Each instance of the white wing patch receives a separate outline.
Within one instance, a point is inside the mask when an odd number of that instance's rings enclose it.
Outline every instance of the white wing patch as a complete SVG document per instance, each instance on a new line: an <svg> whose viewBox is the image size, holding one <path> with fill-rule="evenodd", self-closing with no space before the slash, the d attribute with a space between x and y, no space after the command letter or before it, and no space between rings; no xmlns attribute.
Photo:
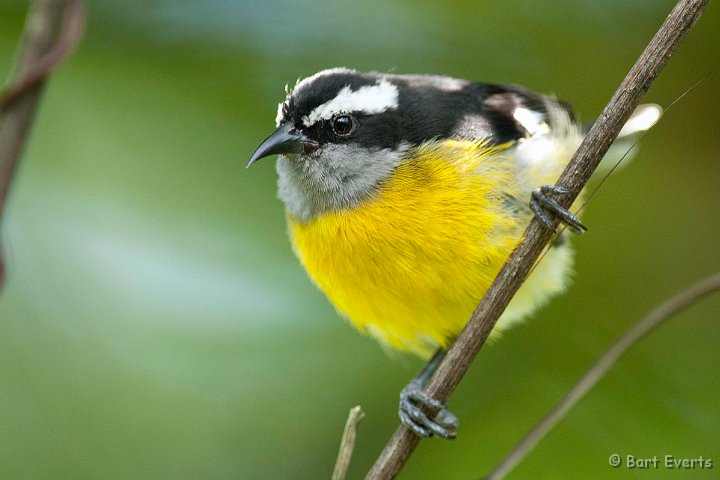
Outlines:
<svg viewBox="0 0 720 480"><path fill-rule="evenodd" d="M551 130L542 113L537 112L523 107L519 107L514 110L513 116L525 129L532 136L539 134L543 135L545 134L549 134Z"/></svg>
<svg viewBox="0 0 720 480"><path fill-rule="evenodd" d="M567 111L549 100L545 100L548 112L549 120L541 113L525 107L515 108L514 117L528 132L531 136L519 140L516 150L516 158L529 169L526 173L529 179L535 182L545 174L542 172L554 172L549 175L554 175L557 168L561 170L569 160L582 139L579 127ZM531 170L539 167L541 171Z"/></svg>
<svg viewBox="0 0 720 480"><path fill-rule="evenodd" d="M361 112L367 114L375 114L398 108L398 90L396 86L382 78L376 85L362 87L353 92L348 85L340 90L336 97L315 108L311 113L302 119L305 126L310 126L321 120L327 120L340 113Z"/></svg>

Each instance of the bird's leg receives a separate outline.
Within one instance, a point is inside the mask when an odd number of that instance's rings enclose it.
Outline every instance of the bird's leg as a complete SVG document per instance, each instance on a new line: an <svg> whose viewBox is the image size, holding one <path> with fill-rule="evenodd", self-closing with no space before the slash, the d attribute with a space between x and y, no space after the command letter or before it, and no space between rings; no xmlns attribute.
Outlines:
<svg viewBox="0 0 720 480"><path fill-rule="evenodd" d="M539 220L549 228L554 228L548 214L556 216L575 233L580 234L584 233L587 229L580 221L578 217L563 207L553 198L549 195L566 195L571 192L566 188L553 185L544 185L533 190L530 202L530 207Z"/></svg>
<svg viewBox="0 0 720 480"><path fill-rule="evenodd" d="M430 437L434 435L448 439L455 439L459 422L457 417L446 409L443 403L428 396L423 390L445 356L446 350L439 349L418 374L402 391L400 395L399 415L402 422L420 437ZM430 414L425 414L424 409L429 410Z"/></svg>

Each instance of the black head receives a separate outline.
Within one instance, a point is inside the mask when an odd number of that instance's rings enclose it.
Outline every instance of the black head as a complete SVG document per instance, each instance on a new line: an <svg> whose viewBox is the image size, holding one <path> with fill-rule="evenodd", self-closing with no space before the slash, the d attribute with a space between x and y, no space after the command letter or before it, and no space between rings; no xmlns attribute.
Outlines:
<svg viewBox="0 0 720 480"><path fill-rule="evenodd" d="M496 143L517 139L527 135L527 131L513 114L518 106L527 106L545 115L543 98L519 87L475 83L450 77L431 75L395 75L376 73L363 73L341 67L320 72L299 82L279 106L276 121L278 129L257 150L249 163L272 154L311 154L328 145L351 144L364 148L397 150L401 145L410 146L438 138L461 137L477 139L481 138Z"/></svg>
<svg viewBox="0 0 720 480"><path fill-rule="evenodd" d="M312 154L317 150L330 145L356 144L361 146L386 148L398 145L397 126L400 94L398 86L382 74L362 73L347 69L332 69L323 71L298 83L279 106L276 121L277 130L260 146L251 159L250 164L262 157L278 153L285 154Z"/></svg>

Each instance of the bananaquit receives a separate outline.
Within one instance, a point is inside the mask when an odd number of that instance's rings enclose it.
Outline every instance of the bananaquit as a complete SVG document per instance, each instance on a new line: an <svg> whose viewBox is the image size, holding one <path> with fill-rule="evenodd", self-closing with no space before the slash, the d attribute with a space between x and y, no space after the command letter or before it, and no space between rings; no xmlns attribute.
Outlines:
<svg viewBox="0 0 720 480"><path fill-rule="evenodd" d="M266 156L278 154L279 197L285 204L290 237L296 254L314 283L326 294L337 310L355 326L387 346L427 358L437 352L416 379L401 392L400 419L420 436L455 437L458 419L421 391L451 342L457 336L515 246L533 214L550 225L548 215L558 216L570 229L581 233L585 228L573 214L558 205L552 196L567 193L549 185L555 182L583 138L583 129L571 106L552 97L540 95L516 85L483 84L445 76L366 73L341 68L322 71L297 83L278 108L275 130L253 154L247 166ZM557 242L518 292L494 329L507 329L564 289L573 261L569 242ZM639 107L622 132L625 137L648 129L662 113L658 106L647 105ZM438 414L426 417L418 406L431 406Z"/></svg>

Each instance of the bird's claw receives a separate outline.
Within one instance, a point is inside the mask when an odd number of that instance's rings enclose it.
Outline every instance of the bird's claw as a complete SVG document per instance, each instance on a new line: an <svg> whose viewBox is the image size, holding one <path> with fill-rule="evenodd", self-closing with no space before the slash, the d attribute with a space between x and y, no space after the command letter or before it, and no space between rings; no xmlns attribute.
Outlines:
<svg viewBox="0 0 720 480"><path fill-rule="evenodd" d="M413 381L402 390L400 397L399 415L402 423L419 436L425 438L436 436L447 439L455 439L459 422L456 416L447 410L442 402L430 397L422 391L422 387L419 382ZM426 414L424 409L430 410L430 414Z"/></svg>
<svg viewBox="0 0 720 480"><path fill-rule="evenodd" d="M544 185L533 190L530 202L530 207L539 220L550 229L553 229L553 225L548 215L548 213L556 216L575 233L580 234L584 233L588 229L580 221L577 216L562 206L554 199L549 195L566 195L572 192L566 188L553 185Z"/></svg>

